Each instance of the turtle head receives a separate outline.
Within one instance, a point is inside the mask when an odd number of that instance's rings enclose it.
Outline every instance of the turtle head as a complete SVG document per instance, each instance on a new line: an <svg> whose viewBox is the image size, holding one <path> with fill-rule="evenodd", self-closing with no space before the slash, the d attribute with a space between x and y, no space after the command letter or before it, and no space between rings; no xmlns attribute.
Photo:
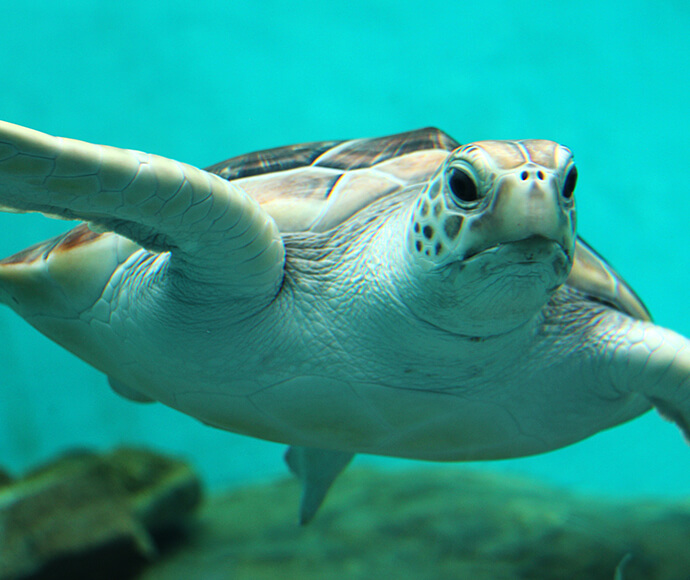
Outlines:
<svg viewBox="0 0 690 580"><path fill-rule="evenodd" d="M519 141L481 141L462 146L451 153L413 206L405 244L417 291L410 305L418 316L444 329L462 334L483 336L504 333L526 322L542 308L552 294L566 279L572 266L575 243L575 209L573 196L577 175L571 152L555 142L542 140Z"/></svg>

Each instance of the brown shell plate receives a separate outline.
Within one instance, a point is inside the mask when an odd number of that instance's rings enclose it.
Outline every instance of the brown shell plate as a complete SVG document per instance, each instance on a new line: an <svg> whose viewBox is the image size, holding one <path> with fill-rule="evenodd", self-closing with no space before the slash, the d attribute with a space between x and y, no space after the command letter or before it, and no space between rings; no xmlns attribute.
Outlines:
<svg viewBox="0 0 690 580"><path fill-rule="evenodd" d="M446 158L449 152L459 147L459 143L438 129L426 128L385 137L344 141L325 141L275 148L235 157L206 169L236 183L259 202L274 219L283 233L301 231L322 232L333 228L379 198L393 194L412 185L425 183Z"/></svg>

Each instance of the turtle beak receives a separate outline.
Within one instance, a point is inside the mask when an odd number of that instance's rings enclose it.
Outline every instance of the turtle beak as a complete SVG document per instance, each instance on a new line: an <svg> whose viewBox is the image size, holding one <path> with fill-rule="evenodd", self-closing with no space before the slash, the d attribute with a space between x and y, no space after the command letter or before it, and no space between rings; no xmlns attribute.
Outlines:
<svg viewBox="0 0 690 580"><path fill-rule="evenodd" d="M466 259L489 249L508 244L517 244L515 248L525 250L528 261L536 248L547 245L556 246L568 257L568 263L572 262L575 241L574 222L574 205L572 199L565 199L562 194L557 175L543 168L524 166L518 170L504 174L497 183L490 203L482 214L473 219L468 234L472 238L462 259Z"/></svg>

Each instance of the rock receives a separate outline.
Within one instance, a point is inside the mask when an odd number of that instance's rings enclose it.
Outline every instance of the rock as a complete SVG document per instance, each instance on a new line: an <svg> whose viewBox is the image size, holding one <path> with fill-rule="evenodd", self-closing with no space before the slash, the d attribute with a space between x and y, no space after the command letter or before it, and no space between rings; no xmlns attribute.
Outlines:
<svg viewBox="0 0 690 580"><path fill-rule="evenodd" d="M134 449L120 449L106 455L90 453L76 453L58 460L0 488L0 580L79 578L125 578L157 555L154 536L181 525L198 504L201 496L200 482L190 467L182 462L147 451Z"/></svg>
<svg viewBox="0 0 690 580"><path fill-rule="evenodd" d="M375 578L454 580L465 578L476 580L614 580L687 580L690 576L690 506L687 502L610 500L577 495L538 483L485 472L443 468L382 472L352 469L339 479L321 511L308 527L297 526L298 484L293 480L231 492L210 498L202 510L194 531L178 551L145 570L138 580L187 580L191 578L247 580L300 579L359 580ZM628 553L628 560L615 572Z"/></svg>
<svg viewBox="0 0 690 580"><path fill-rule="evenodd" d="M10 474L0 469L0 487L2 487L10 484L13 480Z"/></svg>

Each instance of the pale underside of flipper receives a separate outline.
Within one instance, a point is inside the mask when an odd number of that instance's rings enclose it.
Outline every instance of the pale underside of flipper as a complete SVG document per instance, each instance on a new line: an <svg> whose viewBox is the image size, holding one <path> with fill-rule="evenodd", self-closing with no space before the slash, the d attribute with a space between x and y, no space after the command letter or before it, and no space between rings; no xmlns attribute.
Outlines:
<svg viewBox="0 0 690 580"><path fill-rule="evenodd" d="M149 154L54 137L0 121L0 205L15 211L41 212L47 215L90 222L95 229L113 231L152 251L171 253L171 269L182 271L188 279L219 286L228 297L270 296L278 289L283 275L284 249L278 229L273 220L258 204L238 186L210 173L176 161Z"/></svg>

